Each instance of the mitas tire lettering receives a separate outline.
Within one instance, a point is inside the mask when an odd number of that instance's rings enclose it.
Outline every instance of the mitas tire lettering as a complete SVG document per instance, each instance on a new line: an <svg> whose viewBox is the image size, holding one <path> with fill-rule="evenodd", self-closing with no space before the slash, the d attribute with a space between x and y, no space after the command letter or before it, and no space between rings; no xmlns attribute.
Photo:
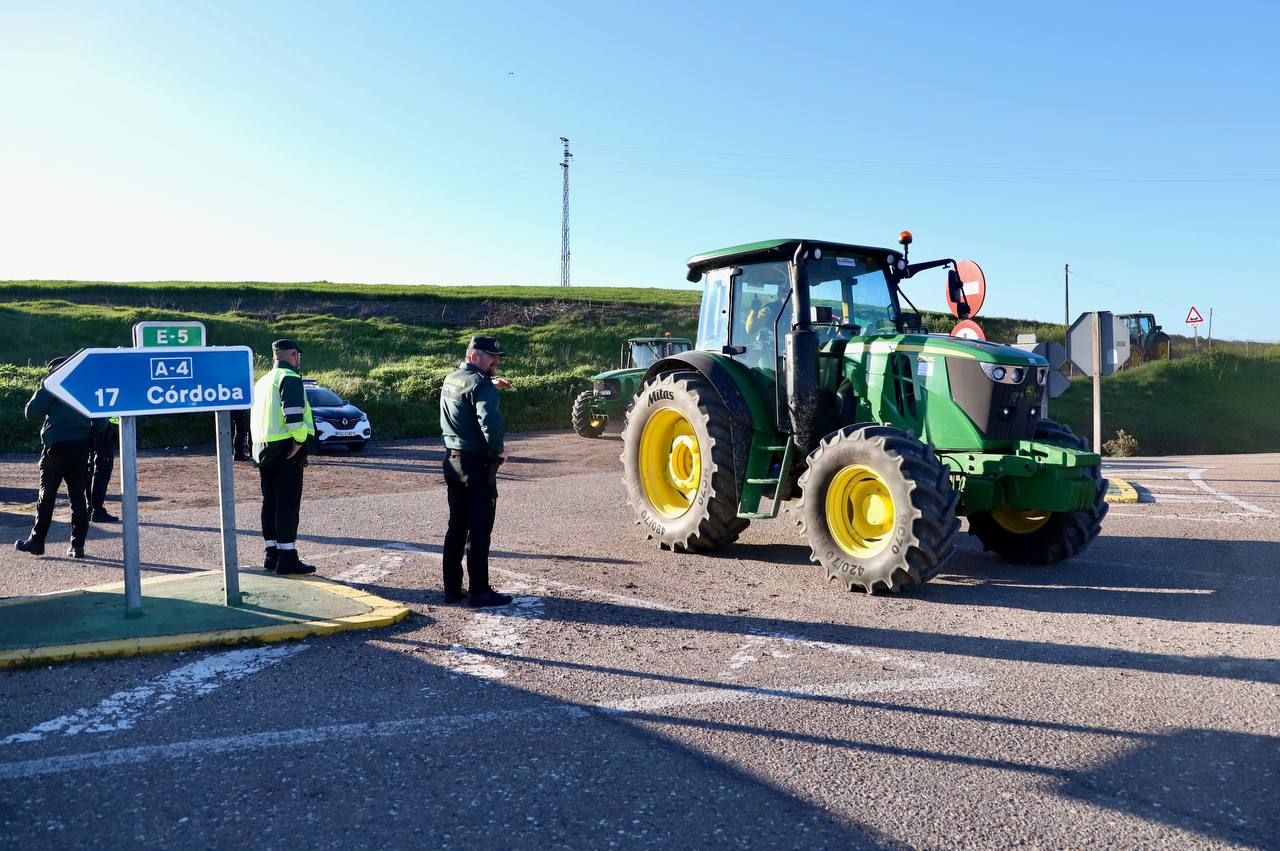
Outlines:
<svg viewBox="0 0 1280 851"><path fill-rule="evenodd" d="M675 396L670 390L662 389L658 389L651 391L648 397L648 404L652 405L659 401L670 401L674 400Z"/></svg>

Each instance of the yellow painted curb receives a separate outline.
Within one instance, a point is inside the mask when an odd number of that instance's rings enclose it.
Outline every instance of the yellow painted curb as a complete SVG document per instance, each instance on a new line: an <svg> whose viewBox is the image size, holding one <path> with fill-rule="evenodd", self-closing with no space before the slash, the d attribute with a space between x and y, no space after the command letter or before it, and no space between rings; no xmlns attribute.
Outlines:
<svg viewBox="0 0 1280 851"><path fill-rule="evenodd" d="M1122 479L1108 478L1108 490L1105 498L1107 503L1138 503L1140 499L1137 490L1128 482Z"/></svg>
<svg viewBox="0 0 1280 851"><path fill-rule="evenodd" d="M323 620L293 621L278 615L284 623L273 626L231 629L26 648L0 652L0 669L29 665L95 658L124 657L149 653L174 652L210 646L282 641L392 625L405 619L411 613L409 608L349 586L314 577L280 577L313 584L327 592L350 599L369 608L367 613ZM2 605L10 605L48 597L67 596L95 591L121 590L124 583L112 583L95 587L6 601ZM190 574L182 577L161 577L145 580L143 585L200 575Z"/></svg>

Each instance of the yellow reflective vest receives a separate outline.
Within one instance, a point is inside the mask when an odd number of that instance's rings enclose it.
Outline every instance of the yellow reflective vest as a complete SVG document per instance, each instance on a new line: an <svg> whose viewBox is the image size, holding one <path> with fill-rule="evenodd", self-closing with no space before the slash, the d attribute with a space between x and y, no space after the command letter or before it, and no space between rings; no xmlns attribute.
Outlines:
<svg viewBox="0 0 1280 851"><path fill-rule="evenodd" d="M308 437L316 434L312 412L301 384L301 378L294 370L278 365L259 378L254 387L250 421L250 432L257 460L261 460L261 448L278 441L291 439L299 443L305 443ZM283 382L289 378L297 379L302 405L285 408L281 390Z"/></svg>

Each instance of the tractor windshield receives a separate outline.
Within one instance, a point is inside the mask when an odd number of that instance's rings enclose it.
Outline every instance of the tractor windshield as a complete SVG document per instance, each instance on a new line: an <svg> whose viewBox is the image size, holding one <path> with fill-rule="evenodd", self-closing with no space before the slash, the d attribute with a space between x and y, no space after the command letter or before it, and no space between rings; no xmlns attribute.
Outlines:
<svg viewBox="0 0 1280 851"><path fill-rule="evenodd" d="M898 309L880 258L871 255L840 252L826 254L819 260L811 259L805 262L809 284L811 309L814 313L813 327L821 337L834 336L841 327L857 326L856 334L897 334ZM819 315L825 316L823 308L830 309L830 318L819 321ZM832 330L824 333L824 326Z"/></svg>

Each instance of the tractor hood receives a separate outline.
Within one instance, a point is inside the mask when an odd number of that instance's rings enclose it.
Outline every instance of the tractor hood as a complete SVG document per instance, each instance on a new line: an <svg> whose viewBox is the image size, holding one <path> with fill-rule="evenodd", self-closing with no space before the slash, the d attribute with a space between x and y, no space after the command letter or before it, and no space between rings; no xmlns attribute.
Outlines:
<svg viewBox="0 0 1280 851"><path fill-rule="evenodd" d="M1026 366L1048 366L1048 361L1041 356L1012 346L985 341L968 339L939 334L926 334L891 338L883 340L872 340L868 343L875 352L882 346L887 350L917 351L948 357L967 357L982 362ZM850 343L849 350L854 351L857 345L856 341Z"/></svg>
<svg viewBox="0 0 1280 851"><path fill-rule="evenodd" d="M593 381L601 381L613 379L619 380L625 377L642 375L646 372L644 368L629 368L627 369L617 369L603 372L598 374L593 377Z"/></svg>

